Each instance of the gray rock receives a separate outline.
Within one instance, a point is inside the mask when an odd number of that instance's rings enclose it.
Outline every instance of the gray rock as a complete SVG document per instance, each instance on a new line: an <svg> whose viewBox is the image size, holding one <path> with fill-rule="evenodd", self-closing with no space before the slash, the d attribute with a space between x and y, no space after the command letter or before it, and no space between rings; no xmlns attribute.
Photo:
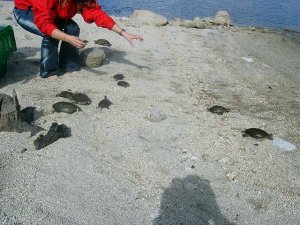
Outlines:
<svg viewBox="0 0 300 225"><path fill-rule="evenodd" d="M165 113L160 110L154 109L149 113L150 114L146 116L145 119L151 122L159 122L166 119L167 118Z"/></svg>
<svg viewBox="0 0 300 225"><path fill-rule="evenodd" d="M202 29L206 28L206 23L201 20L197 19L193 20L195 21L189 20L175 19L170 21L169 20L169 24L173 26L179 26L187 28L195 28Z"/></svg>
<svg viewBox="0 0 300 225"><path fill-rule="evenodd" d="M206 22L197 20L194 20L193 23L194 23L194 27L200 29L205 29L207 25Z"/></svg>
<svg viewBox="0 0 300 225"><path fill-rule="evenodd" d="M105 50L104 50L100 48L86 48L88 49L84 49L81 53L81 59L82 65L87 67L92 68L100 67L103 63L103 62L106 58L106 55Z"/></svg>
<svg viewBox="0 0 300 225"><path fill-rule="evenodd" d="M165 26L168 22L168 20L164 17L151 11L147 10L135 10L131 16L130 15L129 21L131 25L139 27L139 26L146 25Z"/></svg>
<svg viewBox="0 0 300 225"><path fill-rule="evenodd" d="M213 21L214 24L218 25L222 25L227 26L231 25L231 21L229 13L226 11L218 11Z"/></svg>
<svg viewBox="0 0 300 225"><path fill-rule="evenodd" d="M251 26L247 28L251 31L255 31L256 29L257 28Z"/></svg>

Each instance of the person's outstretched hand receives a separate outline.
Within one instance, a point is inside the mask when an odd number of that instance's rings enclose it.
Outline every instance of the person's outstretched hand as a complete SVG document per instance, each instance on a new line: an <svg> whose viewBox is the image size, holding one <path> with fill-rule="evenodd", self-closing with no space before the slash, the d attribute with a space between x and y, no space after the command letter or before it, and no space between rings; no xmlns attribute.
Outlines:
<svg viewBox="0 0 300 225"><path fill-rule="evenodd" d="M133 35L124 31L123 33L122 31L122 36L126 38L125 39L133 46L133 40L139 40L141 42L144 40L142 36L138 35Z"/></svg>
<svg viewBox="0 0 300 225"><path fill-rule="evenodd" d="M65 41L77 48L80 49L84 48L87 44L89 42L85 40L80 38L80 37L68 35L65 39Z"/></svg>

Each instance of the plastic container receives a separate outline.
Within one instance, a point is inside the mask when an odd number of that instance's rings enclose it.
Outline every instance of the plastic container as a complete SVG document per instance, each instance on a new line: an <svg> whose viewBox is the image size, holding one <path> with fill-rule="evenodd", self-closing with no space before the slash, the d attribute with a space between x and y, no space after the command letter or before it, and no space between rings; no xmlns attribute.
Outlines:
<svg viewBox="0 0 300 225"><path fill-rule="evenodd" d="M7 62L8 58L12 55L13 52L17 50L16 45L13 29L11 26L1 27L0 25L0 77L4 76L6 72L7 68Z"/></svg>

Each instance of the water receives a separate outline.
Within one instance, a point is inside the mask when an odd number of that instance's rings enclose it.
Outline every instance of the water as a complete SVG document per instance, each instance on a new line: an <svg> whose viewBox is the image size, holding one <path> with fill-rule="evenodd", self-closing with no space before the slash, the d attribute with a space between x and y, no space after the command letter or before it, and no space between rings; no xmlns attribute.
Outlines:
<svg viewBox="0 0 300 225"><path fill-rule="evenodd" d="M148 9L164 16L170 19L174 18L193 19L196 17L213 17L218 10L226 10L230 13L233 24L237 25L246 26L266 27L270 28L283 29L288 28L288 29L300 31L300 0L188 0L138 0L99 0L102 7L108 14L118 16L124 16L128 17L136 9Z"/></svg>
<svg viewBox="0 0 300 225"><path fill-rule="evenodd" d="M147 9L153 11L170 19L178 17L185 19L193 19L196 17L213 17L218 10L226 10L230 13L233 24L244 26L252 26L273 28L282 29L288 28L289 29L300 31L300 0L188 0L147 0L149 1L141 0L100 0L103 9L111 15L120 16L129 16L136 9Z"/></svg>

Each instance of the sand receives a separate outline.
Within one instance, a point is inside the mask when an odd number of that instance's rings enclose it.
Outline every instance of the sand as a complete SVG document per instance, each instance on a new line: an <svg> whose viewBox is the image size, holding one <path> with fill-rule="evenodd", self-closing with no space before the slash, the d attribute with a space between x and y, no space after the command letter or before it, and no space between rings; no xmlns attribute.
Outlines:
<svg viewBox="0 0 300 225"><path fill-rule="evenodd" d="M15 88L22 107L35 106L40 115L34 123L48 130L53 122L70 126L73 136L58 141L38 151L34 147L33 143L37 136L30 137L30 133L0 132L0 224L49 225L59 224L82 225L114 224L131 225L187 224L294 225L300 222L300 178L299 127L300 45L296 33L277 32L260 29L252 31L247 28L214 26L204 29L185 28L177 26L154 27L149 25L140 27L127 26L126 21L117 19L118 23L130 32L143 35L145 41L132 47L122 37L107 30L88 25L78 16L74 19L80 24L82 36L88 40L90 48L99 48L92 41L103 37L111 42L114 53L101 67L92 69L83 68L78 74L65 74L60 81L51 81L37 78L41 39L25 31L12 20L6 20L7 16L11 16L12 3L1 2L1 23L13 26L17 42L18 50L8 64L8 72L0 82L0 93L11 94ZM93 100L91 105L80 107L84 110L73 114L53 113L52 104L63 99L54 96L64 90L84 92ZM242 131L251 127L261 128L297 147L290 152L274 145L271 140L260 140L242 136ZM214 105L222 105L232 110L224 115L211 114L206 108ZM130 84L128 88L118 87L112 76L121 72ZM100 109L96 106L105 95L114 103L109 109ZM153 112L160 112L166 119L153 123L146 118Z"/></svg>

